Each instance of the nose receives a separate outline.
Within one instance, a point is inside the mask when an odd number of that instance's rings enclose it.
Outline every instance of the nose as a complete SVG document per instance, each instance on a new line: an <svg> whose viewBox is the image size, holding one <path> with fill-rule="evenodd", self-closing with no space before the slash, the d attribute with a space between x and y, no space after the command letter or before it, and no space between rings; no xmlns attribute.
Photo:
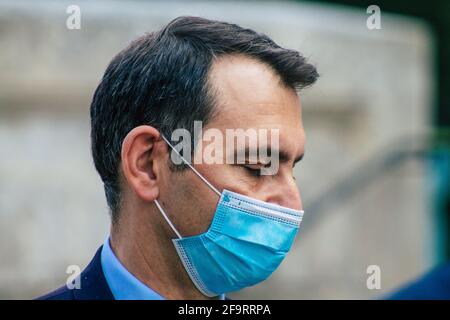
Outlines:
<svg viewBox="0 0 450 320"><path fill-rule="evenodd" d="M266 199L267 202L275 204L289 208L297 210L303 210L300 192L298 187L296 183L292 177L289 177L285 179L280 179L277 183L271 186L268 191L268 195Z"/></svg>

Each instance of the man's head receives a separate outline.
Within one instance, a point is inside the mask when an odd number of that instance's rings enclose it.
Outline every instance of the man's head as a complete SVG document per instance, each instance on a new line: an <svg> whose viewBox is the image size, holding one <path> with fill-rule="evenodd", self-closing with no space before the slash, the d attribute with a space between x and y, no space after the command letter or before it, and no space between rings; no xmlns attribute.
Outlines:
<svg viewBox="0 0 450 320"><path fill-rule="evenodd" d="M133 42L113 59L95 93L91 106L92 150L95 166L103 181L107 200L114 223L120 223L121 215L154 210L154 200L158 199L180 232L185 236L203 233L210 224L218 198L190 169L183 165L176 166L171 163L170 150L160 135L170 138L175 129L184 128L191 132L194 139L194 121L202 121L205 130L214 127L225 134L225 129L279 129L279 144L280 162L279 169L274 175L259 176L257 171L264 164L197 164L196 169L219 190L227 189L265 201L296 209L301 209L300 196L292 176L293 165L304 153L305 137L301 117L301 105L296 90L314 83L318 76L316 70L297 51L281 48L266 36L233 24L192 17L181 17L172 21L160 31L146 35Z"/></svg>

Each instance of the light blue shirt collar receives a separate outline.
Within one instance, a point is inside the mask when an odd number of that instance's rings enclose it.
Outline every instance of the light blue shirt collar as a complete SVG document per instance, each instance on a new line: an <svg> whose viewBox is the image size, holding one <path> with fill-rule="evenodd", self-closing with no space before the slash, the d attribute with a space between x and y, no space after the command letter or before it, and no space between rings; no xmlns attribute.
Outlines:
<svg viewBox="0 0 450 320"><path fill-rule="evenodd" d="M115 255L111 248L108 236L103 246L101 253L101 263L104 275L113 295L116 300L164 300L164 298L155 291L143 283L139 280L125 268Z"/></svg>
<svg viewBox="0 0 450 320"><path fill-rule="evenodd" d="M115 255L110 246L109 237L105 241L101 253L101 263L104 275L111 291L116 300L163 300L166 298L163 297L154 290L143 283L139 280L125 268ZM220 300L225 300L225 295L221 294Z"/></svg>

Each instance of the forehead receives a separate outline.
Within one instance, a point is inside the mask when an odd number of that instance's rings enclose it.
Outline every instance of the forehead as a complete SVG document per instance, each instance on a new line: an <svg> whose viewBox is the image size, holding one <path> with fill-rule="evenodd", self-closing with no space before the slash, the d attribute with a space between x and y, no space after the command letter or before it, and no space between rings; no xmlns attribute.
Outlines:
<svg viewBox="0 0 450 320"><path fill-rule="evenodd" d="M276 128L280 130L280 140L292 139L301 140L304 134L302 125L300 100L296 91L281 84L279 76L268 66L254 59L240 55L219 57L213 64L209 74L209 84L213 88L216 98L218 112L216 118L210 123L211 127L222 129L230 128L257 129L262 128L269 129Z"/></svg>

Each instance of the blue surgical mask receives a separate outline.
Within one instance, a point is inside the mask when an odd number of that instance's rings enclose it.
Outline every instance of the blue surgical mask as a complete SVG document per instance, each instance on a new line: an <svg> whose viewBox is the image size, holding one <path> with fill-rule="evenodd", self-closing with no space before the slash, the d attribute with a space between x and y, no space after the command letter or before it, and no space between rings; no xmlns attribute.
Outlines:
<svg viewBox="0 0 450 320"><path fill-rule="evenodd" d="M251 198L225 189L221 193L204 178L200 173L177 152L167 139L163 136L165 141L196 174L200 178L220 197L211 225L206 232L196 236L182 237L171 222L157 200L154 201L161 213L178 237L172 240L178 254L187 272L195 286L205 295L211 297L238 290L262 282L272 274L286 256L294 241L304 212L288 208Z"/></svg>

